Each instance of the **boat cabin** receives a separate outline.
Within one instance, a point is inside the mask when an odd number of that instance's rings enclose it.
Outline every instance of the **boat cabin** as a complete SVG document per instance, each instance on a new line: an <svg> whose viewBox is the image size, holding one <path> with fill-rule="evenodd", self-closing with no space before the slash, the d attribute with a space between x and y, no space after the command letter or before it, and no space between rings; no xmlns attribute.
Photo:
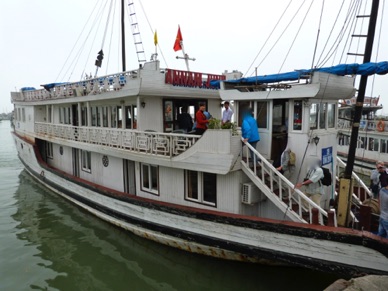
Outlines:
<svg viewBox="0 0 388 291"><path fill-rule="evenodd" d="M272 218L284 218L282 201L267 199L276 189L266 193L265 183L250 175L242 162L247 156L243 149L238 127L242 124L241 109L250 107L257 122L261 139L256 148L258 157L262 160L262 168L275 177L279 175L273 167L288 144L296 156L296 170L291 178L279 182L286 186L289 196L293 190L293 185L305 176L307 168L306 159L311 156L319 156L335 176L334 159L336 155L338 100L351 97L354 92L353 77L344 77L318 72L293 82L285 82L252 84L240 81L241 75L237 72L215 75L159 68L159 61L152 61L136 70L72 83L50 84L39 90L28 88L11 94L15 107L15 131L17 135L35 144L43 160L50 168L101 187L146 198L200 208L207 208L239 214L247 214ZM209 129L201 136L182 131L179 125L179 117L185 110L193 117L202 102L214 118L221 119L223 101L232 101L234 113L233 120L237 126L237 130L221 129ZM252 187L256 198L243 200L244 186ZM301 221L301 210L297 218L291 215L290 220ZM19 154L24 154L20 143ZM329 198L333 190L328 189Z"/></svg>

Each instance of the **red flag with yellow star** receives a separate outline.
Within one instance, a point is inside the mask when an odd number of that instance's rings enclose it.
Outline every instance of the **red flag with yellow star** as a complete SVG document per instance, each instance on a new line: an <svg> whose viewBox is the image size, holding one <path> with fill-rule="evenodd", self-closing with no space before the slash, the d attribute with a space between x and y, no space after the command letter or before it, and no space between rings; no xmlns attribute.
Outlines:
<svg viewBox="0 0 388 291"><path fill-rule="evenodd" d="M178 30L176 38L173 49L174 49L174 51L182 50L182 46L181 43L183 40L180 28L178 25Z"/></svg>

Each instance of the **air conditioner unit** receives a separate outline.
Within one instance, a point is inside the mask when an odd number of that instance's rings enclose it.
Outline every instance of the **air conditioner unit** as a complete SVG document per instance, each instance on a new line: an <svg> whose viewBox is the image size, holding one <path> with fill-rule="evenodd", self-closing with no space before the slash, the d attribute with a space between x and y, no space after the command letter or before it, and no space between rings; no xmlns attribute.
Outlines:
<svg viewBox="0 0 388 291"><path fill-rule="evenodd" d="M242 186L242 203L252 205L261 201L261 197L260 192L256 185L253 183L244 183Z"/></svg>

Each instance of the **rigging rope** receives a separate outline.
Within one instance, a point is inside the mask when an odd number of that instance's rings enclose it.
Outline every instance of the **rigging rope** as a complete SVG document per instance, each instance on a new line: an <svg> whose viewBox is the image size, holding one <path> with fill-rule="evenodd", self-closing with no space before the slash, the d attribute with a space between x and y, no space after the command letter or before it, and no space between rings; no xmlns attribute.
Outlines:
<svg viewBox="0 0 388 291"><path fill-rule="evenodd" d="M290 1L279 18L275 26L270 33L254 59L244 75L248 75L247 74L250 70L258 57L264 48L271 37L273 33L276 29L284 15L287 11L293 0L290 0Z"/></svg>
<svg viewBox="0 0 388 291"><path fill-rule="evenodd" d="M98 2L97 1L92 11L84 25L82 30L72 48L62 67L55 80L56 83L58 80L63 80L67 74L67 73L70 68L70 66L73 62L71 63L65 73L62 77L60 77L64 69L72 54L85 30L97 6ZM70 79L72 74L71 73L68 79L69 81Z"/></svg>

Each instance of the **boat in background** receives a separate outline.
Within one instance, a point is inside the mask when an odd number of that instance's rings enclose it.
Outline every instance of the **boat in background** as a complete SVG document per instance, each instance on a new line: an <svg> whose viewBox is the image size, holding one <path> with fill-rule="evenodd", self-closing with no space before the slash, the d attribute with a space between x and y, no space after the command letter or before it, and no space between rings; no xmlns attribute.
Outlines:
<svg viewBox="0 0 388 291"><path fill-rule="evenodd" d="M377 115L377 111L382 109L384 107L379 103L380 97L366 97L362 111L362 118L360 122L360 126L356 152L355 168L354 170L358 173L369 177L371 170L375 169L377 160L378 161L388 162L388 120L386 117ZM349 149L350 139L350 134L354 112L356 97L349 99L340 101L338 125L339 130L338 149L338 154L346 164L347 159L347 154Z"/></svg>
<svg viewBox="0 0 388 291"><path fill-rule="evenodd" d="M328 188L319 206L294 186L307 173L306 160L319 156L335 178L343 166L337 158L338 116L338 101L354 97L354 69L349 73L337 73L337 67L298 71L285 74L260 76L245 79L237 72L218 74L161 68L159 60L155 56L151 61L143 62L136 68L116 73L69 82L44 84L44 90L27 87L11 94L15 112L13 136L19 157L28 173L43 185L79 207L104 220L142 237L182 250L224 259L279 265L291 265L351 276L366 274L388 274L388 241L367 231L369 219L352 212L349 227L338 227L335 209L328 203L336 194L336 179ZM250 107L257 122L261 139L256 149L248 144L244 145L239 128L223 129L221 125L221 102L233 100L236 126L241 126L243 113ZM178 117L188 108L188 112L196 112L203 102L215 119L203 135L182 132ZM278 159L288 143L297 156L296 167L298 171L288 179L273 167L272 161ZM363 198L355 192L354 199L359 206L370 192L361 181L358 187L364 191ZM102 58L97 58L96 65L101 65ZM388 62L383 62L380 67L388 66ZM251 161L249 151L253 153Z"/></svg>

